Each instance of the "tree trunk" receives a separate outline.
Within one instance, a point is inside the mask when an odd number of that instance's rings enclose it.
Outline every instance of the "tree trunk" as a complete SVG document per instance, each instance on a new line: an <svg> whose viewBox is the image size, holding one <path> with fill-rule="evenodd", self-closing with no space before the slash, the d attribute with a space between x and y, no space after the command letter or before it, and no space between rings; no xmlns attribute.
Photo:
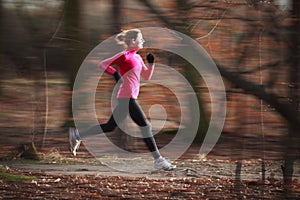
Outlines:
<svg viewBox="0 0 300 200"><path fill-rule="evenodd" d="M201 93L198 86L201 82L201 78L196 70L192 65L186 62L181 62L183 61L179 59L175 61L184 64L183 72L184 70L184 75L190 82L192 87L195 91L197 95L198 99L200 116L201 120L199 121L199 125L198 132L195 139L195 142L201 142L204 138L208 128L209 123L204 108L204 104L201 97ZM168 18L164 16L164 14L154 7L150 1L146 0L138 0L143 4L153 13L157 15L158 18L168 27L175 30L183 33L187 35L191 35L188 29L184 28L189 26L187 25L189 19L188 15L192 6L188 1L182 0L176 0L177 9L180 16L180 20L173 22L171 22ZM191 111L191 119L194 119L194 115Z"/></svg>
<svg viewBox="0 0 300 200"><path fill-rule="evenodd" d="M112 29L113 34L115 34L119 32L120 32L121 28L121 21L120 17L121 15L120 10L121 4L121 0L112 0L113 7L112 10L113 25Z"/></svg>
<svg viewBox="0 0 300 200"><path fill-rule="evenodd" d="M64 44L65 46L63 51L66 70L68 74L67 75L69 78L69 85L70 91L72 91L77 72L87 52L77 43L83 40L80 31L80 0L65 0L65 12L63 20L64 21L63 32L63 39L65 39ZM64 126L68 127L70 126L74 126L73 116L72 109L72 103L70 101L68 111L68 117L64 125Z"/></svg>
<svg viewBox="0 0 300 200"><path fill-rule="evenodd" d="M5 49L3 47L2 40L3 36L2 38L3 31L2 27L3 27L2 17L3 13L2 0L0 0L0 51L1 55L2 53ZM0 56L0 99L3 96L2 81L1 81L3 77L2 69L3 65L1 61L2 61L2 59Z"/></svg>
<svg viewBox="0 0 300 200"><path fill-rule="evenodd" d="M192 87L194 90L197 96L199 105L200 117L199 125L197 134L195 139L194 142L198 143L203 141L207 132L209 124L207 114L205 111L204 107L205 107L199 87L200 83L204 81L202 79L201 77L198 73L196 69L190 63L184 62L184 64L183 71L184 69L184 74L190 82ZM182 23L177 26L176 25L176 30L181 32L187 35L191 35L190 31L186 27L188 26L189 20L188 14L191 13L190 10L192 7L190 3L188 1L184 0L176 0L177 6L180 16L182 16L180 22ZM194 119L193 113L191 113L191 119ZM191 49L189 50L193 51L189 54L191 55L195 52Z"/></svg>
<svg viewBox="0 0 300 200"><path fill-rule="evenodd" d="M299 121L299 96L298 98L299 92L299 82L298 84L299 78L299 40L300 22L299 24L300 16L300 2L297 0L293 0L293 7L292 14L295 19L295 22L291 28L290 43L290 60L291 58L290 67L290 82L289 95L291 107L295 108L297 115L295 116ZM283 170L284 182L287 187L291 185L292 182L294 161L296 160L297 156L296 154L298 146L296 141L299 136L299 130L294 124L290 124L289 129L289 133L287 141L286 150L285 162L284 163Z"/></svg>

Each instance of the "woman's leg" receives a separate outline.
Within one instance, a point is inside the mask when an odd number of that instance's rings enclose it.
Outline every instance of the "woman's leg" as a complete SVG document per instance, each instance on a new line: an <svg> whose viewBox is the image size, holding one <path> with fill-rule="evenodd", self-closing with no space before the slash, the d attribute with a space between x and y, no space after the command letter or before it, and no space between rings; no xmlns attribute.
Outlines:
<svg viewBox="0 0 300 200"><path fill-rule="evenodd" d="M122 122L126 117L128 114L128 109L126 110L124 107L124 101L127 101L124 99L120 99L117 101L119 101L108 121L106 123L92 126L83 131L81 131L81 136L85 137L99 134L113 131L118 125L118 123ZM128 99L127 102L129 101ZM127 106L128 107L128 103Z"/></svg>
<svg viewBox="0 0 300 200"><path fill-rule="evenodd" d="M152 134L152 131L151 126L147 121L145 115L138 104L134 99L130 99L129 104L129 113L133 121L140 127L144 142L145 142L148 148L152 154L155 160L161 156L156 144L155 140Z"/></svg>

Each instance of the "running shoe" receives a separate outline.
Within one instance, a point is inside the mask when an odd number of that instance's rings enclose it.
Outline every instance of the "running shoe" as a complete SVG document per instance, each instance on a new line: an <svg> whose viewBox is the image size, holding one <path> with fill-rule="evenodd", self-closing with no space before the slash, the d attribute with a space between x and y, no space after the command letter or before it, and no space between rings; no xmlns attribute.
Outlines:
<svg viewBox="0 0 300 200"><path fill-rule="evenodd" d="M157 169L162 169L168 171L172 170L176 168L176 165L173 165L166 160L165 158L161 157L157 158L154 162L154 167Z"/></svg>
<svg viewBox="0 0 300 200"><path fill-rule="evenodd" d="M81 143L81 141L79 137L79 133L77 129L70 127L69 130L69 148L71 152L75 157L77 153L77 149L78 150Z"/></svg>

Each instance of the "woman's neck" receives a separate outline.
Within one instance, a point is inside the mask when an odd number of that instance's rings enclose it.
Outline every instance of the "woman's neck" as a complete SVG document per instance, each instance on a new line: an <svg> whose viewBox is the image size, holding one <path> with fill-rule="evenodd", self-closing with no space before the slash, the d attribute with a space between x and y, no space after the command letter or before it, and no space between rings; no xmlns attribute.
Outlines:
<svg viewBox="0 0 300 200"><path fill-rule="evenodd" d="M126 48L126 51L133 51L137 52L139 49L140 48L134 47L130 47L130 46Z"/></svg>

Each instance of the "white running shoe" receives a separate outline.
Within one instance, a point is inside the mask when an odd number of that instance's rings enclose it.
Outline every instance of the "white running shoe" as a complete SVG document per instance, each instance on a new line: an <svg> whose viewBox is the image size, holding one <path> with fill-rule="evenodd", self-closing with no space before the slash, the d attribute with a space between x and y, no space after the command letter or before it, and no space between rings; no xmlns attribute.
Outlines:
<svg viewBox="0 0 300 200"><path fill-rule="evenodd" d="M165 158L161 157L157 158L154 162L154 167L157 169L162 169L168 171L172 170L176 168L176 165L173 165L166 160Z"/></svg>
<svg viewBox="0 0 300 200"><path fill-rule="evenodd" d="M77 150L78 150L81 143L81 140L79 139L79 134L77 129L70 127L69 130L69 148L73 155L76 156L77 152ZM78 134L78 137L75 136L77 136Z"/></svg>

